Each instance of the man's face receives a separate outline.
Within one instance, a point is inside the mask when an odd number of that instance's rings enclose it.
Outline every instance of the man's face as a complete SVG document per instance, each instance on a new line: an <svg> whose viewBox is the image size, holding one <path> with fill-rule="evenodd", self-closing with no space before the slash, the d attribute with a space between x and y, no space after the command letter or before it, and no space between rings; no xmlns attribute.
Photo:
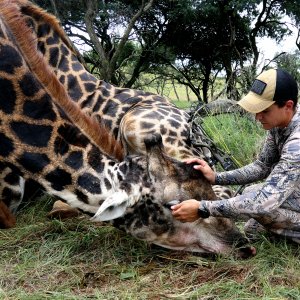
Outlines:
<svg viewBox="0 0 300 300"><path fill-rule="evenodd" d="M269 130L275 127L283 128L287 126L291 120L293 116L293 107L294 106L289 103L290 100L286 102L285 106L281 107L279 107L275 104L272 105L268 108L263 111L258 113L255 115L255 119L260 122L265 130Z"/></svg>

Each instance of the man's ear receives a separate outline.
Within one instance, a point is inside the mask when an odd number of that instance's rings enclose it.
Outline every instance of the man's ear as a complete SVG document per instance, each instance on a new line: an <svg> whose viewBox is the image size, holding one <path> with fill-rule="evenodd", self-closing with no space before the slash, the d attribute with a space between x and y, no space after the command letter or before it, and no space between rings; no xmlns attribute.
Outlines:
<svg viewBox="0 0 300 300"><path fill-rule="evenodd" d="M287 102L286 100L285 107L290 110L294 110L295 106L294 108L294 101L290 100L288 100Z"/></svg>

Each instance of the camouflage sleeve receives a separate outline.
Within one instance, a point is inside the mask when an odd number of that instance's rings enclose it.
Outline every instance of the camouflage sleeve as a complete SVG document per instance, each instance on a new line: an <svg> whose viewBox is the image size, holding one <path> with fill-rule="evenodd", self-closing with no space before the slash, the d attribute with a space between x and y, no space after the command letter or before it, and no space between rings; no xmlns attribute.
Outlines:
<svg viewBox="0 0 300 300"><path fill-rule="evenodd" d="M269 132L267 136L262 149L258 157L254 162L243 167L235 170L225 172L217 173L216 178L215 184L222 185L229 185L236 184L238 185L252 183L261 180L265 178L269 175L271 171L272 165L278 161L279 157L277 148L274 139L273 135Z"/></svg>
<svg viewBox="0 0 300 300"><path fill-rule="evenodd" d="M243 194L227 200L209 201L204 201L204 205L208 208L212 216L221 216L233 218L243 217L252 217L265 215L281 206L282 204L295 189L299 188L300 180L300 131L287 140L282 151L281 159L271 172L262 186L260 190Z"/></svg>

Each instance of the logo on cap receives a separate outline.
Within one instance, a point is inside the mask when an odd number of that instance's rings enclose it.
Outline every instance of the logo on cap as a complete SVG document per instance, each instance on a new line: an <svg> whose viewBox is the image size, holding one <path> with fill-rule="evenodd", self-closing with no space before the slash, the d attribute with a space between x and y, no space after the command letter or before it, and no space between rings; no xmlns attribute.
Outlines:
<svg viewBox="0 0 300 300"><path fill-rule="evenodd" d="M255 93L259 95L262 95L267 85L266 83L258 79L254 79L256 80L254 81L252 86L250 90Z"/></svg>

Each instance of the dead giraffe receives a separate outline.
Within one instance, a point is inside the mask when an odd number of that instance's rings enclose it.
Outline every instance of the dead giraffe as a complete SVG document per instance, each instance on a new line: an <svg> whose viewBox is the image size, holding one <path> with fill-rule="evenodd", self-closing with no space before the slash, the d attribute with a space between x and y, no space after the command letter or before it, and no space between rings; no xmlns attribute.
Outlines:
<svg viewBox="0 0 300 300"><path fill-rule="evenodd" d="M231 221L223 218L210 218L187 224L174 220L168 208L164 207L165 203L175 198L181 200L188 198L203 199L214 199L214 194L210 186L204 178L191 167L169 156L163 151L161 137L157 135L145 140L146 156L126 156L120 163L116 158L123 159L122 148L106 130L81 110L69 96L45 60L36 49L31 30L27 25L16 1L0 0L0 79L2 87L0 98L0 170L4 170L8 167L21 177L38 181L48 193L62 198L70 205L90 214L96 214L94 220L115 220L113 224L138 238L172 249L181 249L199 252L222 253L230 252L237 240L244 245L246 241ZM246 247L238 251L238 255L253 255L253 247Z"/></svg>

